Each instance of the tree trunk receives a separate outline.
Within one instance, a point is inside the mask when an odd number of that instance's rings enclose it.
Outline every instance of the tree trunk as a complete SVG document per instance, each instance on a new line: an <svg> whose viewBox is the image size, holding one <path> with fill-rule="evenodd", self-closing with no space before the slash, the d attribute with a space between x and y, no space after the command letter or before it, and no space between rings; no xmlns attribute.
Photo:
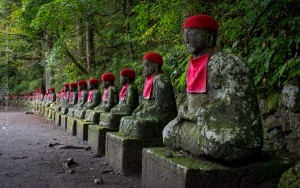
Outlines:
<svg viewBox="0 0 300 188"><path fill-rule="evenodd" d="M92 21L91 20L87 22L86 33L86 56L87 70L90 74L91 72L91 67L95 64L94 51L94 25ZM94 75L94 72L93 73Z"/></svg>
<svg viewBox="0 0 300 188"><path fill-rule="evenodd" d="M123 0L123 12L124 16L128 19L131 15L130 14L132 7L132 0ZM129 49L129 50L131 61L134 61L134 50L133 46L131 42L130 41L128 45ZM126 31L128 35L130 31L130 25L128 22L126 25Z"/></svg>
<svg viewBox="0 0 300 188"><path fill-rule="evenodd" d="M52 71L49 65L48 66L49 62L49 57L48 57L46 57L47 63L46 63L44 68L45 68L44 72L45 78L45 88L47 91L47 89L52 87ZM53 47L53 37L48 34L46 34L46 47L48 54L48 56L49 56L50 53Z"/></svg>

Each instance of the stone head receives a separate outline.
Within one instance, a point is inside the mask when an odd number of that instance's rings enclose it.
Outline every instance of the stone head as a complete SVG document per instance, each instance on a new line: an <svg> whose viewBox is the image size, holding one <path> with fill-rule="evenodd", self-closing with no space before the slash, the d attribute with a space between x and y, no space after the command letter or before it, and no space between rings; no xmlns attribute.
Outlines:
<svg viewBox="0 0 300 188"><path fill-rule="evenodd" d="M106 73L102 75L103 87L106 88L110 86L114 85L115 77L112 73Z"/></svg>
<svg viewBox="0 0 300 188"><path fill-rule="evenodd" d="M92 79L89 79L88 84L88 90L98 89L99 84L99 80L94 78L90 78Z"/></svg>
<svg viewBox="0 0 300 188"><path fill-rule="evenodd" d="M209 49L216 46L217 33L218 25L215 19L210 16L204 15L197 15L195 16L189 17L184 23L184 31L183 35L184 41L187 47L187 50L194 55L200 55L204 53L208 52Z"/></svg>
<svg viewBox="0 0 300 188"><path fill-rule="evenodd" d="M158 74L161 70L161 68L163 64L163 59L161 55L157 53L153 52L150 52L145 55L144 56L142 61L143 67L143 74L145 77L149 77L149 76Z"/></svg>
<svg viewBox="0 0 300 188"><path fill-rule="evenodd" d="M87 88L87 82L85 80L81 80L77 82L78 87L78 91L86 90Z"/></svg>
<svg viewBox="0 0 300 188"><path fill-rule="evenodd" d="M125 68L126 69L122 69L120 72L120 84L123 85L130 83L133 83L135 79L135 74L134 70Z"/></svg>
<svg viewBox="0 0 300 188"><path fill-rule="evenodd" d="M77 83L76 82L74 83L70 83L69 86L69 90L72 91L76 91L77 89Z"/></svg>
<svg viewBox="0 0 300 188"><path fill-rule="evenodd" d="M65 84L63 88L64 93L65 92L69 91L69 84Z"/></svg>

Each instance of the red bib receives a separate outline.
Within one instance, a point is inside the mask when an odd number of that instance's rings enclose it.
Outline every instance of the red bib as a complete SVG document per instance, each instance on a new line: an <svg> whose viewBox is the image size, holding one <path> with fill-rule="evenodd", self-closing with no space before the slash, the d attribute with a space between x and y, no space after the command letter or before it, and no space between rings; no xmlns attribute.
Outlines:
<svg viewBox="0 0 300 188"><path fill-rule="evenodd" d="M105 88L103 93L102 100L103 101L107 101L107 96L108 98L107 94L108 96L108 88L109 87Z"/></svg>
<svg viewBox="0 0 300 188"><path fill-rule="evenodd" d="M81 90L78 94L78 99L79 101L82 97L83 90L82 92Z"/></svg>
<svg viewBox="0 0 300 188"><path fill-rule="evenodd" d="M123 85L121 90L119 94L119 100L123 101L124 100L125 100L126 93L128 86L128 84L124 84L126 85Z"/></svg>
<svg viewBox="0 0 300 188"><path fill-rule="evenodd" d="M90 90L88 94L88 102L92 102L93 92L93 90Z"/></svg>
<svg viewBox="0 0 300 188"><path fill-rule="evenodd" d="M71 91L69 97L70 100L68 101L71 101L73 97L73 91Z"/></svg>
<svg viewBox="0 0 300 188"><path fill-rule="evenodd" d="M144 89L143 92L143 98L146 99L150 99L150 97L153 85L154 75L152 75L146 78Z"/></svg>
<svg viewBox="0 0 300 188"><path fill-rule="evenodd" d="M190 93L206 93L207 87L207 68L208 62L210 55L214 52L215 48L215 47L211 49L209 53L193 59L191 58L187 73L186 82L187 80L187 92Z"/></svg>
<svg viewBox="0 0 300 188"><path fill-rule="evenodd" d="M63 99L67 99L67 97L68 93L66 92L64 92L63 97Z"/></svg>

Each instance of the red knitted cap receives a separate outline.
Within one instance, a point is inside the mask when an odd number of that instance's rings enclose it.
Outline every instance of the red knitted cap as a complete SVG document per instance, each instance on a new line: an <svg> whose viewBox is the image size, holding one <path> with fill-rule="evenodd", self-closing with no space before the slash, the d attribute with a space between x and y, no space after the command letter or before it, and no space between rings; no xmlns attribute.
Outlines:
<svg viewBox="0 0 300 188"><path fill-rule="evenodd" d="M136 77L135 72L134 70L126 68L122 69L120 72L120 76L124 76L134 78Z"/></svg>
<svg viewBox="0 0 300 188"><path fill-rule="evenodd" d="M69 83L65 84L64 83L64 87L69 88Z"/></svg>
<svg viewBox="0 0 300 188"><path fill-rule="evenodd" d="M97 84L98 85L99 84L99 80L95 78L90 78L88 81L89 84Z"/></svg>
<svg viewBox="0 0 300 188"><path fill-rule="evenodd" d="M88 83L84 80L79 80L77 83L79 87L80 84L80 86L84 85L85 87L87 84Z"/></svg>
<svg viewBox="0 0 300 188"><path fill-rule="evenodd" d="M115 81L115 76L111 73L106 73L102 75L102 81L111 81L111 82Z"/></svg>
<svg viewBox="0 0 300 188"><path fill-rule="evenodd" d="M218 30L218 25L215 19L212 17L208 15L194 15L196 16L192 16L186 19L183 25L183 29L190 28L208 29L214 30Z"/></svg>
<svg viewBox="0 0 300 188"><path fill-rule="evenodd" d="M54 88L50 88L49 87L48 92L51 91L52 91L54 94L55 90Z"/></svg>
<svg viewBox="0 0 300 188"><path fill-rule="evenodd" d="M72 87L73 89L77 89L77 83L75 82L73 83L69 83L69 87Z"/></svg>
<svg viewBox="0 0 300 188"><path fill-rule="evenodd" d="M160 54L153 52L148 52L148 53L144 55L143 60L145 59L150 61L154 63L162 65L163 63L163 58Z"/></svg>

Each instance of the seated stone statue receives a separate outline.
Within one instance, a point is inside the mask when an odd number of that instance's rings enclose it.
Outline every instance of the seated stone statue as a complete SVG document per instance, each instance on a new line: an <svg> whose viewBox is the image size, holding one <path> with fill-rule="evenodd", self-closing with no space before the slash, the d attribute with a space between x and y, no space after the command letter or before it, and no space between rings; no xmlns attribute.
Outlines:
<svg viewBox="0 0 300 188"><path fill-rule="evenodd" d="M186 43L187 49L192 55L186 76L187 90L186 102L180 106L178 116L165 127L163 131L163 143L172 149L187 151L195 156L207 156L216 160L227 162L240 161L252 157L260 152L263 144L262 128L256 92L249 69L244 61L232 54L228 53L216 48L216 44L218 24L215 19L210 16L204 15L199 15L188 18L184 23L184 42Z"/></svg>
<svg viewBox="0 0 300 188"><path fill-rule="evenodd" d="M116 89L114 85L115 77L112 73L106 73L102 75L102 79L104 90L102 97L102 100L100 104L92 110L87 110L86 115L85 117L86 121L92 122L99 123L100 115L103 112L109 112L113 106L114 107L118 102L118 97Z"/></svg>
<svg viewBox="0 0 300 188"><path fill-rule="evenodd" d="M59 98L59 102L57 102L54 108L54 110L60 113L61 109L67 105L69 101L69 84L65 84L59 96L60 96Z"/></svg>
<svg viewBox="0 0 300 188"><path fill-rule="evenodd" d="M98 89L99 84L99 80L95 79L96 78L92 78L88 80L88 97L87 101L82 108L83 109L79 109L75 110L74 115L76 118L80 119L84 119L86 114L87 109L88 110L92 110L97 106L100 104L100 93Z"/></svg>
<svg viewBox="0 0 300 188"><path fill-rule="evenodd" d="M73 116L74 116L74 113L76 109L79 110L81 110L86 102L87 102L88 96L87 86L87 82L85 80L81 80L77 82L78 88L78 100L76 105L75 105L71 108L69 108L68 115Z"/></svg>
<svg viewBox="0 0 300 188"><path fill-rule="evenodd" d="M78 99L77 88L77 83L69 83L69 99L67 104L63 106L60 113L63 114L67 114L69 109L70 108L77 104Z"/></svg>
<svg viewBox="0 0 300 188"><path fill-rule="evenodd" d="M119 102L116 106L111 109L110 113L101 113L100 117L100 121L99 125L106 127L118 129L120 123L121 117L126 116L130 116L134 110L138 105L138 92L136 87L134 83L135 76L135 72L131 69L122 69L120 72L120 84L122 85L122 89L119 93Z"/></svg>
<svg viewBox="0 0 300 188"><path fill-rule="evenodd" d="M56 97L55 90L54 88L49 88L48 90L47 101L45 105L47 107L48 107L53 103L56 101Z"/></svg>
<svg viewBox="0 0 300 188"><path fill-rule="evenodd" d="M161 68L163 64L163 59L161 55L153 52L148 52L143 58L143 73L146 78L143 93L143 99L140 105L133 112L132 116L126 116L121 119L120 126L120 132L125 136L135 137L140 138L157 138L162 136L162 131L165 125L177 116L177 112L176 103L174 95L173 88L169 77L162 72Z"/></svg>

